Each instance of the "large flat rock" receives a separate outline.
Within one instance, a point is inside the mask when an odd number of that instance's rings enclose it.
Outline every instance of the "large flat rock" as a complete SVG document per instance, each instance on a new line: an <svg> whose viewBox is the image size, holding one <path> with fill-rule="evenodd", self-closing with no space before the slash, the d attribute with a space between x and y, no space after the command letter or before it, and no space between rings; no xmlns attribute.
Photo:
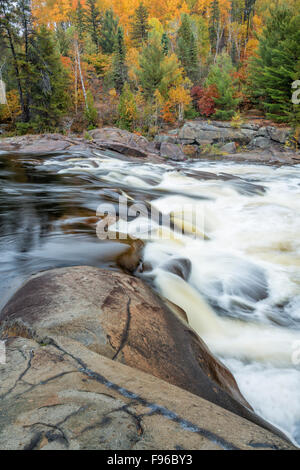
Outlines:
<svg viewBox="0 0 300 470"><path fill-rule="evenodd" d="M53 335L69 338L83 345L91 351L140 370L186 390L230 411L268 428L274 429L253 413L250 406L241 394L234 378L230 372L209 350L203 342L187 325L162 303L160 299L139 279L121 273L89 267L74 267L53 270L34 276L19 290L2 311L0 317L0 332L3 337L19 336L46 343Z"/></svg>
<svg viewBox="0 0 300 470"><path fill-rule="evenodd" d="M20 337L12 337L7 340L7 364L0 366L0 450L145 450L257 450L292 449L291 445L267 431L203 399L154 377L99 355L76 341L63 337L54 337L43 343Z"/></svg>

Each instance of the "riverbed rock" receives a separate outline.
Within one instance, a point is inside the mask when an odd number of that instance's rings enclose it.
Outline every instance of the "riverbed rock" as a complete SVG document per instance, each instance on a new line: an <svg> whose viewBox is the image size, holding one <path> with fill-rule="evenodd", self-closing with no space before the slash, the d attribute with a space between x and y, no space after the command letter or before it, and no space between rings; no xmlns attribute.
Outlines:
<svg viewBox="0 0 300 470"><path fill-rule="evenodd" d="M164 134L160 134L156 136L155 135L154 142L155 144L157 149L160 149L162 143L168 143L177 144L178 142L178 140L177 135Z"/></svg>
<svg viewBox="0 0 300 470"><path fill-rule="evenodd" d="M200 145L207 144L227 143L233 141L242 144L249 144L250 140L255 136L255 131L247 128L235 129L230 126L230 123L219 123L219 126L214 123L209 123L206 121L187 121L179 131L178 134L180 140L192 140Z"/></svg>
<svg viewBox="0 0 300 470"><path fill-rule="evenodd" d="M261 136L253 139L250 143L250 147L263 149L267 149L270 147L271 143L271 142L270 138L269 138Z"/></svg>
<svg viewBox="0 0 300 470"><path fill-rule="evenodd" d="M271 139L272 140L281 144L285 144L287 141L291 133L291 129L289 128L282 128L272 127L268 127L268 133Z"/></svg>
<svg viewBox="0 0 300 470"><path fill-rule="evenodd" d="M187 326L183 326L140 279L111 271L107 271L91 267L73 267L49 271L32 277L15 295L0 314L1 330L5 336L11 332L33 338L44 338L53 335L66 336L81 343L92 351L154 375L175 385L179 386L210 400L233 409L237 405L230 395L245 406L249 406L240 393L232 375L220 362L213 357L205 346ZM236 409L242 408L238 403Z"/></svg>
<svg viewBox="0 0 300 470"><path fill-rule="evenodd" d="M237 147L235 142L229 142L220 148L221 152L229 154L235 154L237 151Z"/></svg>
<svg viewBox="0 0 300 470"><path fill-rule="evenodd" d="M101 141L97 141L98 146L100 149L107 150L111 150L124 155L127 156L135 157L140 158L147 158L148 154L148 153L141 149L137 147L133 146L120 142L112 142L114 141L107 142Z"/></svg>
<svg viewBox="0 0 300 470"><path fill-rule="evenodd" d="M173 144L173 143L166 142L162 142L160 148L160 156L168 158L174 161L183 161L187 158L183 151L181 147L181 146Z"/></svg>
<svg viewBox="0 0 300 470"><path fill-rule="evenodd" d="M208 121L200 120L188 121L179 129L174 130L174 136L177 144L184 144L188 142L190 146L194 144L201 145L226 144L234 142L244 146L251 144L251 148L255 148L265 149L272 145L283 146L288 140L292 133L290 128L286 128L273 126L251 122L242 123L238 128L233 127L230 122L214 121ZM163 139L169 139L169 135L164 135Z"/></svg>
<svg viewBox="0 0 300 470"><path fill-rule="evenodd" d="M107 128L101 128L90 131L89 130L89 134L96 143L101 145L101 143L106 142L113 142L121 144L125 144L132 148L138 149L144 152L153 152L154 148L148 140L144 137L137 134L131 133L128 131L116 128L105 127Z"/></svg>
<svg viewBox="0 0 300 470"><path fill-rule="evenodd" d="M8 151L12 151L16 153L27 154L42 155L65 150L71 146L72 144L64 138L66 137L59 134L45 134L40 136L36 135L32 135L24 136L2 139L0 142L0 150Z"/></svg>
<svg viewBox="0 0 300 470"><path fill-rule="evenodd" d="M192 265L191 261L187 258L176 258L168 261L163 264L162 263L161 269L162 269L170 273L172 273L186 281L188 281L190 277L192 269Z"/></svg>
<svg viewBox="0 0 300 470"><path fill-rule="evenodd" d="M169 309L161 301L141 280L121 273L89 267L74 267L53 270L33 276L13 297L2 311L0 317L0 333L2 338L17 336L29 339L47 345L52 337L66 338L81 344L90 351L147 373L186 390L230 411L277 433L277 430L253 413L252 409L241 394L234 378L227 368L215 358L200 338Z"/></svg>
<svg viewBox="0 0 300 470"><path fill-rule="evenodd" d="M70 338L53 336L47 344L21 337L10 337L7 341L7 363L0 366L0 394L1 398L0 421L0 450L215 450L291 450L292 446L277 436L205 400L154 377L99 355Z"/></svg>

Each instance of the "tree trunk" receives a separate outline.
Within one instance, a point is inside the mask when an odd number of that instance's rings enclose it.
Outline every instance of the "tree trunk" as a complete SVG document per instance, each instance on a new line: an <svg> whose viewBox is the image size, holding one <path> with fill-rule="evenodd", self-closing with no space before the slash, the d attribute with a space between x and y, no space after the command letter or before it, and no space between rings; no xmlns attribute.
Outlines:
<svg viewBox="0 0 300 470"><path fill-rule="evenodd" d="M75 43L75 51L77 58L78 69L80 77L83 93L85 101L85 105L87 110L89 109L88 107L87 96L84 81L82 73L81 65L80 54L77 40Z"/></svg>

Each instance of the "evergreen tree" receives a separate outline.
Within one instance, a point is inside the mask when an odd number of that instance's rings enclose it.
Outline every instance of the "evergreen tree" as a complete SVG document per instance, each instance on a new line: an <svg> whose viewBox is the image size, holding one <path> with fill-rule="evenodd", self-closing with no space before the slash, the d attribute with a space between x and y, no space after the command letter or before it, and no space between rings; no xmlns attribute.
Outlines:
<svg viewBox="0 0 300 470"><path fill-rule="evenodd" d="M60 119L66 111L68 104L68 99L66 91L67 79L61 63L60 56L56 49L52 34L44 25L32 38L29 47L30 71L30 77L28 77L28 82L31 100L30 105L30 118L34 128L38 131L51 130L55 129L59 124Z"/></svg>
<svg viewBox="0 0 300 470"><path fill-rule="evenodd" d="M164 72L162 66L165 56L162 48L161 43L157 35L155 35L143 49L140 55L139 62L140 69L137 72L140 83L144 93L147 97L152 97L154 93L159 87L162 81Z"/></svg>
<svg viewBox="0 0 300 470"><path fill-rule="evenodd" d="M161 43L162 43L162 47L164 55L167 56L169 54L170 42L167 33L164 32L162 36Z"/></svg>
<svg viewBox="0 0 300 470"><path fill-rule="evenodd" d="M27 78L30 74L29 63L29 46L31 38L33 34L33 30L31 6L31 0L18 0L16 3L18 19L21 28L22 42L25 46L19 50L19 58L21 66L21 75L23 79L23 86L25 97L25 111L26 109L25 121L28 121L30 118L30 92Z"/></svg>
<svg viewBox="0 0 300 470"><path fill-rule="evenodd" d="M211 46L213 50L214 51L218 52L218 43L220 31L220 22L221 16L219 2L218 0L213 0L210 6L209 32L210 38Z"/></svg>
<svg viewBox="0 0 300 470"><path fill-rule="evenodd" d="M257 57L253 59L251 67L251 91L252 95L257 102L262 104L267 113L268 118L283 122L287 120L293 121L294 117L298 110L293 104L291 100L292 90L292 83L299 78L298 73L300 65L300 15L294 16L292 11L285 6L279 6L271 10L271 15L267 22L266 27L260 39L259 49Z"/></svg>
<svg viewBox="0 0 300 470"><path fill-rule="evenodd" d="M214 99L216 108L216 112L214 116L217 119L224 120L228 120L232 118L236 111L240 101L239 99L235 97L237 90L237 84L233 77L233 74L235 70L232 64L231 58L226 54L222 54L217 57L216 63L211 68L207 79L205 83L206 87L214 86L218 93L218 97Z"/></svg>
<svg viewBox="0 0 300 470"><path fill-rule="evenodd" d="M235 41L233 41L231 47L230 56L231 54L231 59L234 65L237 65L238 59L238 55Z"/></svg>
<svg viewBox="0 0 300 470"><path fill-rule="evenodd" d="M87 9L86 10L86 22L88 31L90 34L93 42L96 46L97 50L99 50L99 39L100 33L101 15L96 3L96 0L86 0Z"/></svg>
<svg viewBox="0 0 300 470"><path fill-rule="evenodd" d="M120 26L117 31L117 33L114 50L113 64L113 68L112 73L114 85L117 91L121 93L127 78L126 55L126 51L124 39L124 32L122 27Z"/></svg>
<svg viewBox="0 0 300 470"><path fill-rule="evenodd" d="M148 36L150 28L148 21L149 15L147 8L145 7L143 3L140 3L139 7L136 9L133 22L131 26L131 38L136 47L140 47L148 40Z"/></svg>
<svg viewBox="0 0 300 470"><path fill-rule="evenodd" d="M154 34L148 44L144 46L140 54L139 61L139 68L137 72L138 79L144 94L149 100L152 100L156 91L158 91L163 98L167 99L170 87L183 82L182 70L175 55L165 56L161 46L161 39L159 34Z"/></svg>
<svg viewBox="0 0 300 470"><path fill-rule="evenodd" d="M24 22L25 24L24 18L28 17L28 13L27 6L21 9L21 5L16 2L12 2L9 0L0 0L0 37L4 44L10 52L13 71L13 82L15 84L18 91L21 109L21 119L25 122L29 121L28 87L27 88L26 73L24 77L24 64L27 64L28 55L29 30L27 27L27 34L23 34ZM24 54L20 54L21 45L24 39L25 45L25 59Z"/></svg>
<svg viewBox="0 0 300 470"><path fill-rule="evenodd" d="M101 28L100 37L100 45L104 54L112 54L114 50L118 28L119 19L115 17L112 9L108 9L110 10L106 10L103 20Z"/></svg>
<svg viewBox="0 0 300 470"><path fill-rule="evenodd" d="M178 31L177 47L178 51L178 56L187 75L192 82L194 82L197 80L199 72L199 64L198 59L196 39L192 29L192 24L189 15L183 14L182 16L181 25Z"/></svg>
<svg viewBox="0 0 300 470"><path fill-rule="evenodd" d="M70 36L68 33L68 25L64 23L61 23L57 25L56 30L56 35L58 42L60 50L60 54L65 57L68 56L72 41Z"/></svg>
<svg viewBox="0 0 300 470"><path fill-rule="evenodd" d="M75 14L75 25L79 40L82 40L83 38L84 33L86 29L85 20L85 12L80 0L78 0L78 2Z"/></svg>

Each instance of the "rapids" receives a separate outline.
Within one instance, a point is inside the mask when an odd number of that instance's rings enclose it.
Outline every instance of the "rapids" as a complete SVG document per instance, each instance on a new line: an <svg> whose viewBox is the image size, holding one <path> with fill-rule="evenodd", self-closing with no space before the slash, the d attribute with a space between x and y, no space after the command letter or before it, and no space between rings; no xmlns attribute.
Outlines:
<svg viewBox="0 0 300 470"><path fill-rule="evenodd" d="M0 296L0 308L25 278L32 273L54 267L84 264L119 269L117 258L128 249L127 233L144 241L143 262L136 273L150 283L162 296L185 310L190 325L233 373L243 394L258 414L287 433L293 442L300 445L300 165L280 166L240 163L223 160L200 160L187 163L158 165L120 160L112 153L95 152L87 155L56 154L41 158L0 154ZM125 239L99 240L96 236L96 224L101 214L100 205L111 204L117 216L110 224L109 233L124 233ZM117 220L120 213L118 199L120 194L131 206L131 215L128 220ZM135 211L134 203L146 203L146 211ZM156 220L148 219L149 207L157 216ZM163 221L169 217L169 226Z"/></svg>

